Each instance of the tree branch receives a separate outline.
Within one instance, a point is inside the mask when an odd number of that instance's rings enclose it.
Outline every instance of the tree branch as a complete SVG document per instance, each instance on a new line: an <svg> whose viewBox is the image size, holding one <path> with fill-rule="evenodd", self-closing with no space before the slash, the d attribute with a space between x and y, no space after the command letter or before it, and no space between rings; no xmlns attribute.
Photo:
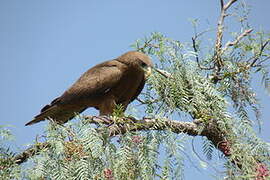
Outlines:
<svg viewBox="0 0 270 180"><path fill-rule="evenodd" d="M15 156L14 159L13 159L16 164L20 164L26 161L31 157L35 155L39 152L46 148L48 148L50 145L48 143L44 142L45 143L38 143L30 147L21 153Z"/></svg>
<svg viewBox="0 0 270 180"><path fill-rule="evenodd" d="M234 3L238 0L231 0L224 6L223 6L225 11Z"/></svg>
<svg viewBox="0 0 270 180"><path fill-rule="evenodd" d="M229 41L227 42L225 46L222 50L222 53L226 51L228 48L228 47L233 46L239 43L241 40L243 38L253 31L253 29L250 29L246 30L236 38L233 42Z"/></svg>
<svg viewBox="0 0 270 180"><path fill-rule="evenodd" d="M222 148L218 145L222 142L226 140L216 128L216 125L212 123L206 126L202 124L197 121L191 122L182 122L173 120L163 119L164 120L149 118L145 118L141 120L134 120L134 118L128 118L126 117L118 119L122 121L122 123L115 123L111 125L109 124L112 123L105 119L104 121L104 117L90 116L86 116L82 122L88 124L96 124L98 125L102 124L107 125L106 130L109 134L110 137L112 137L129 132L138 131L147 131L152 130L167 131L171 131L177 134L184 133L191 136L206 136L209 140L213 142L214 145L222 151ZM29 148L23 152L14 157L14 162L18 164L25 162L29 158L37 154L42 150L51 146L45 141L44 143L38 143ZM103 132L105 128L97 128L97 131Z"/></svg>
<svg viewBox="0 0 270 180"><path fill-rule="evenodd" d="M224 2L225 1L221 0L220 1L221 11L224 7Z"/></svg>
<svg viewBox="0 0 270 180"><path fill-rule="evenodd" d="M227 15L226 12L232 4L236 2L238 0L231 0L226 4L224 6L224 1L222 0L220 0L221 7L221 11L220 16L218 22L217 29L217 33L215 45L214 62L215 60L216 73L218 74L221 69L221 68L223 65L222 58L221 60L222 50L222 44L223 34L224 24L224 20Z"/></svg>

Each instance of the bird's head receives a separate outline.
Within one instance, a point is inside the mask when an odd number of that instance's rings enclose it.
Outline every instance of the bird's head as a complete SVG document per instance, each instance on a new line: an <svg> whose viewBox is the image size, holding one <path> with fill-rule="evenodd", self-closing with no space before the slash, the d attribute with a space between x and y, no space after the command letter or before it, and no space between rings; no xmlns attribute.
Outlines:
<svg viewBox="0 0 270 180"><path fill-rule="evenodd" d="M135 51L131 51L124 54L118 58L120 61L130 66L132 66L138 68L139 68L144 71L145 74L145 78L147 78L151 75L153 66L152 60L145 54L141 52Z"/></svg>

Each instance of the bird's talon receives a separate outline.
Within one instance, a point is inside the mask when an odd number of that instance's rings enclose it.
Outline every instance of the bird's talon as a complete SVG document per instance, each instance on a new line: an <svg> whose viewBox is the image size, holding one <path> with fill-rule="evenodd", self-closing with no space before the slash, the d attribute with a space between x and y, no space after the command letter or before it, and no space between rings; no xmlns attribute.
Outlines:
<svg viewBox="0 0 270 180"><path fill-rule="evenodd" d="M105 122L105 124L111 125L115 122L111 119L111 117L104 115L96 117L98 118L104 122Z"/></svg>

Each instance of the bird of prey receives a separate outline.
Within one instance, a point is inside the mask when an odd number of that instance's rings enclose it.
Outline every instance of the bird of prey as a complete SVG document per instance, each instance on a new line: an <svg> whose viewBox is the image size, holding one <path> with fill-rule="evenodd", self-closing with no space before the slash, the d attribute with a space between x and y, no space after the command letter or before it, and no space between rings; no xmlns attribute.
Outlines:
<svg viewBox="0 0 270 180"><path fill-rule="evenodd" d="M42 108L40 114L34 117L34 119L26 124L26 126L42 121L46 119L51 119L57 123L62 124L73 118L76 113L80 113L89 107L93 107L99 110L100 115L111 115L113 112L116 106L121 104L125 111L129 103L130 103L140 94L145 84L146 79L151 73L153 65L151 59L146 55L140 52L134 51L130 51L113 60L106 61L91 68L87 71L67 90L59 97L55 99L48 105Z"/></svg>

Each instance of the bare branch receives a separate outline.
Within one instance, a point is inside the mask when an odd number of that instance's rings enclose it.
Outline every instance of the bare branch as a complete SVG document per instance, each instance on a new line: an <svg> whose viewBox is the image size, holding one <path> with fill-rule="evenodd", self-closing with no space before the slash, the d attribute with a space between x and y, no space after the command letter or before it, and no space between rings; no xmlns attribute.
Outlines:
<svg viewBox="0 0 270 180"><path fill-rule="evenodd" d="M223 0L220 0L221 6L221 11L220 16L218 22L217 29L217 33L215 45L215 49L214 58L216 70L217 72L216 71L217 75L220 71L223 65L222 58L221 60L222 50L222 44L223 34L224 24L224 20L227 15L226 12L232 4L236 2L238 0L230 0L225 6Z"/></svg>
<svg viewBox="0 0 270 180"><path fill-rule="evenodd" d="M253 31L253 29L249 29L247 30L246 30L236 38L233 42L229 41L228 41L222 51L223 54L228 48L228 47L233 46L239 43L241 40L243 38Z"/></svg>
<svg viewBox="0 0 270 180"><path fill-rule="evenodd" d="M231 0L224 6L223 7L225 11L229 8L230 8L231 5L237 1L238 0Z"/></svg>
<svg viewBox="0 0 270 180"><path fill-rule="evenodd" d="M222 0L220 0L221 10L224 8L224 1Z"/></svg>

